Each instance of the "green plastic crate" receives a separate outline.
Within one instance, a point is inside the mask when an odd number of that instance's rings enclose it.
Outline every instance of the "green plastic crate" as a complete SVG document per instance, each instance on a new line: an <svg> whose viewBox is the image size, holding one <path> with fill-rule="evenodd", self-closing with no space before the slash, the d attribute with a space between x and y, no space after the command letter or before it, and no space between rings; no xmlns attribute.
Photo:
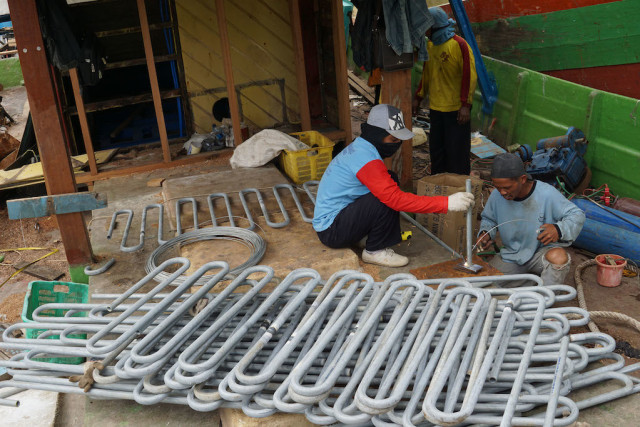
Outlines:
<svg viewBox="0 0 640 427"><path fill-rule="evenodd" d="M22 320L27 323L33 322L32 315L35 309L45 304L52 303L87 303L89 298L88 289L88 285L68 282L46 281L34 281L29 283L27 292L25 298L22 313ZM53 363L76 364L82 364L86 359L79 357L58 357L54 358L38 358L33 360ZM66 310L58 309L50 309L39 313L43 316L56 317L63 317ZM47 330L44 329L26 329L26 339L35 339ZM86 334L71 334L70 338L86 339ZM85 317L85 312L78 312L71 317ZM59 335L51 335L45 339L59 339Z"/></svg>

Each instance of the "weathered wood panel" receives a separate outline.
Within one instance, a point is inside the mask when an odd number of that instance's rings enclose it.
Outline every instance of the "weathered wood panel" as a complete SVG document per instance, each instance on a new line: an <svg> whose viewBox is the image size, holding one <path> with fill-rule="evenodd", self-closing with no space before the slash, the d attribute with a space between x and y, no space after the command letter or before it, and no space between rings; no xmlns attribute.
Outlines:
<svg viewBox="0 0 640 427"><path fill-rule="evenodd" d="M284 79L285 85L284 96L287 107L287 115L290 121L299 121L296 71L288 2L271 2L264 0L245 2L234 2L226 0L224 4L229 34L234 81L236 86L263 80ZM176 0L187 87L191 97L196 132L209 132L214 121L211 111L213 103L227 94L222 61L215 3L207 0ZM258 85L242 90L240 100L246 123L262 128L271 127L283 121L282 97L279 85Z"/></svg>
<svg viewBox="0 0 640 427"><path fill-rule="evenodd" d="M534 2L530 0L465 0L464 6L469 17L472 22L484 22L494 20L528 15L532 15L601 4L618 1L616 0L538 0Z"/></svg>
<svg viewBox="0 0 640 427"><path fill-rule="evenodd" d="M636 63L640 62L640 27L637 23L640 19L640 9L638 0L625 0L605 4L498 20L474 25L474 31L480 48L483 54L537 71L546 71Z"/></svg>

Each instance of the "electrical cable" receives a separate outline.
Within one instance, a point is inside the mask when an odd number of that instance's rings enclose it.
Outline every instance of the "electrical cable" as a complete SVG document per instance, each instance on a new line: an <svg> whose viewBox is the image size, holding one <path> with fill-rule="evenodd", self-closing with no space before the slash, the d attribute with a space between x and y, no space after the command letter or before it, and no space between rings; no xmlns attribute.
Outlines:
<svg viewBox="0 0 640 427"><path fill-rule="evenodd" d="M174 238L169 240L154 250L148 258L145 268L146 272L149 273L155 270L161 257L170 250L186 245L202 241L217 240L226 240L236 242L242 244L250 249L251 253L249 257L245 262L230 270L228 277L234 277L247 268L256 265L262 258L266 250L266 242L256 233L249 230L237 227L215 227L211 228L198 229L181 234ZM168 279L171 274L164 272L160 272L153 279L157 281L163 281ZM197 280L197 285L203 285L214 276L208 275L204 275ZM182 275L173 282L177 285L181 285L186 280L186 276Z"/></svg>

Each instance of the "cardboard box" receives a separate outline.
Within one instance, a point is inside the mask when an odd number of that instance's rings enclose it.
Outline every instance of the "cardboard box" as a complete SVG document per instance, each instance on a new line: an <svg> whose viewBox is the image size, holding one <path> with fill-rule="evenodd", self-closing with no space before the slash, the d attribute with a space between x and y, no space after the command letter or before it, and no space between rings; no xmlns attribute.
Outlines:
<svg viewBox="0 0 640 427"><path fill-rule="evenodd" d="M466 179L472 179L472 189L476 202L473 211L473 230L474 244L479 225L478 216L482 209L482 189L483 181L477 178L468 176L448 173L444 173L422 178L417 182L417 194L429 196L448 196L457 192L464 192L466 187ZM447 214L417 214L417 220L436 236L459 253L466 257L466 212L451 212Z"/></svg>

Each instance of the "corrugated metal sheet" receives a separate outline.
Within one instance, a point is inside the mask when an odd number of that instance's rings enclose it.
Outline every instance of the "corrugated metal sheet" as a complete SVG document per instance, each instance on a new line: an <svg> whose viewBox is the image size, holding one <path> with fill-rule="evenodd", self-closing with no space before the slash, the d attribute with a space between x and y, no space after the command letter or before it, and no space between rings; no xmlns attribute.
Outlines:
<svg viewBox="0 0 640 427"><path fill-rule="evenodd" d="M284 121L283 103L287 103L286 114L290 121L299 121L299 113L293 47L288 2L260 0L242 2L226 1L225 6L228 27L235 85L242 87L240 100L246 123L261 128L272 127L276 124ZM176 0L187 88L190 93L196 132L208 132L215 123L210 109L215 101L226 96L226 81L223 69L215 3L211 0ZM267 84L249 85L256 82L275 81L284 81L284 97L279 84Z"/></svg>

